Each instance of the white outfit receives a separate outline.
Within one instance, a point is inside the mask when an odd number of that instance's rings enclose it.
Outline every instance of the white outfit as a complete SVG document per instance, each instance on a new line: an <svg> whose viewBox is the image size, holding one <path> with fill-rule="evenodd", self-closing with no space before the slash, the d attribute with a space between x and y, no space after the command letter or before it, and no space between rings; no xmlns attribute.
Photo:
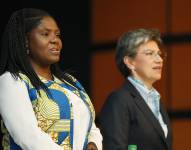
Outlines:
<svg viewBox="0 0 191 150"><path fill-rule="evenodd" d="M15 143L19 145L23 150L63 150L58 144L54 143L50 136L41 130L38 126L37 120L33 110L31 102L29 97L27 88L24 81L20 80L21 79L15 80L9 72L5 72L0 78L0 113L2 117L4 123ZM89 141L93 142L98 146L98 150L102 150L102 137L98 128L96 128L94 122L91 130L88 142ZM75 120L74 131L75 132L74 141L75 143L81 145L81 140L77 135L83 136L83 132L82 128L87 128L87 122L82 124L85 121L80 122ZM77 104L77 101L73 100L72 103L75 107L74 108L74 119L80 118L86 114L86 117L82 117L84 120L90 118L87 112L87 108L80 104L80 109L83 108L82 114L75 105ZM78 148L78 146L74 146L74 150L82 150L82 148ZM69 93L74 97L76 95ZM75 99L77 100L77 95Z"/></svg>

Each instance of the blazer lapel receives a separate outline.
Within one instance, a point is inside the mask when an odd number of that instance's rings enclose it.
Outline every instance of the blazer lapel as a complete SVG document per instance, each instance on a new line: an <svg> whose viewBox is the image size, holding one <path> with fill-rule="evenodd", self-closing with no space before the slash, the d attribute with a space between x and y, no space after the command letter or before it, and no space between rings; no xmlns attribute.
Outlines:
<svg viewBox="0 0 191 150"><path fill-rule="evenodd" d="M134 100L136 104L143 113L148 120L153 126L155 130L163 140L166 144L166 141L164 133L162 128L159 122L154 115L148 106L145 101L133 85L127 80L125 84L125 88L128 88L125 90L128 90L134 98Z"/></svg>
<svg viewBox="0 0 191 150"><path fill-rule="evenodd" d="M172 137L171 136L172 130L171 132L170 122L167 112L165 111L163 106L161 102L160 105L160 111L163 118L163 120L167 126L168 130L167 139L166 137L167 144L170 150L170 145L171 143L170 142Z"/></svg>

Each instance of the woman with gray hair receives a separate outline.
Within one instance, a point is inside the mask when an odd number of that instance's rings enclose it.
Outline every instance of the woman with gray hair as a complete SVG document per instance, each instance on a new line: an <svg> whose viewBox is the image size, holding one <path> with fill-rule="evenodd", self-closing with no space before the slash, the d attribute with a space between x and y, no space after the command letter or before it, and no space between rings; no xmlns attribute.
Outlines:
<svg viewBox="0 0 191 150"><path fill-rule="evenodd" d="M172 150L172 135L168 116L160 101L160 95L153 86L154 83L161 78L164 56L160 48L162 41L158 30L150 29L137 29L125 33L119 38L116 50L116 63L121 73L126 79L123 85L118 89L112 92L108 97L103 107L99 117L100 125L102 130L104 149L111 150L156 150Z"/></svg>

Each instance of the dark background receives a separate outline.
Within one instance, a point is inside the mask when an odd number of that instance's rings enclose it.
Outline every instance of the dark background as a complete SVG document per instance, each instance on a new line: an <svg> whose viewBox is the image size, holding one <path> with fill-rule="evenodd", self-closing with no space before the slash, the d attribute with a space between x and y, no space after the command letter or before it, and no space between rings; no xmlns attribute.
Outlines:
<svg viewBox="0 0 191 150"><path fill-rule="evenodd" d="M12 12L18 9L27 7L44 9L45 10L55 17L61 29L63 40L63 44L62 61L61 66L63 70L70 69L73 73L83 84L88 91L89 87L89 75L88 75L90 48L90 1L86 0L82 0L78 1L72 0L67 1L63 0L25 0L19 0L15 1L7 0L8 4L4 4L0 6L0 16L1 20L0 27L0 35L1 35L6 24Z"/></svg>

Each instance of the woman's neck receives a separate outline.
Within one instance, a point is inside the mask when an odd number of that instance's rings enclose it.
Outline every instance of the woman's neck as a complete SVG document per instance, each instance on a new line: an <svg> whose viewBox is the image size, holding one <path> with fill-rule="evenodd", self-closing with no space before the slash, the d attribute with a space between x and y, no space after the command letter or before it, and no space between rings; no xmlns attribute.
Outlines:
<svg viewBox="0 0 191 150"><path fill-rule="evenodd" d="M31 63L33 68L37 75L38 75L48 80L53 80L53 78L50 68L50 66L46 66L45 68L45 66L43 67L36 64L35 63Z"/></svg>
<svg viewBox="0 0 191 150"><path fill-rule="evenodd" d="M48 70L40 70L36 71L36 70L34 71L38 73L36 74L39 75L41 77L46 79L47 80L53 80L53 77L51 72L50 69Z"/></svg>
<svg viewBox="0 0 191 150"><path fill-rule="evenodd" d="M153 82L146 80L143 79L138 76L137 76L133 75L135 76L131 76L137 80L141 81L148 89L152 89L153 85L152 87L153 83Z"/></svg>

